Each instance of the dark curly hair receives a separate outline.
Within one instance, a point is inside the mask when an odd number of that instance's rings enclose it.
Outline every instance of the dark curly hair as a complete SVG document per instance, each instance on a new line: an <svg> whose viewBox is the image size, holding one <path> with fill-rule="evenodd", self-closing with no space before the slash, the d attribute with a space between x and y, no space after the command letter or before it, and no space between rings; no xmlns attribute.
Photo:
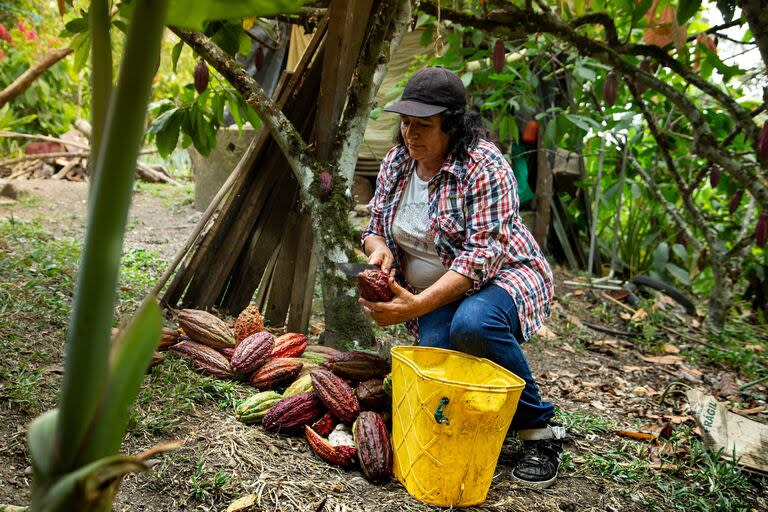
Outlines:
<svg viewBox="0 0 768 512"><path fill-rule="evenodd" d="M467 159L469 150L474 147L481 138L496 143L496 138L483 124L480 115L474 110L468 110L462 109L447 110L441 113L441 128L443 132L449 135L448 151L454 158L462 161ZM393 142L401 146L405 146L399 124L393 136Z"/></svg>

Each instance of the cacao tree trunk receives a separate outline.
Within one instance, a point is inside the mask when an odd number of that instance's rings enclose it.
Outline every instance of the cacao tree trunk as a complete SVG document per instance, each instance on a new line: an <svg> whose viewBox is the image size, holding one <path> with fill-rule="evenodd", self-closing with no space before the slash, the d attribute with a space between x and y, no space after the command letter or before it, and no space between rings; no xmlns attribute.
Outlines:
<svg viewBox="0 0 768 512"><path fill-rule="evenodd" d="M733 280L731 277L730 269L733 267L726 262L722 256L713 254L711 258L711 267L715 284L710 293L708 304L708 310L707 321L711 330L715 332L719 331L725 324L728 316L728 311L732 304L733 294Z"/></svg>

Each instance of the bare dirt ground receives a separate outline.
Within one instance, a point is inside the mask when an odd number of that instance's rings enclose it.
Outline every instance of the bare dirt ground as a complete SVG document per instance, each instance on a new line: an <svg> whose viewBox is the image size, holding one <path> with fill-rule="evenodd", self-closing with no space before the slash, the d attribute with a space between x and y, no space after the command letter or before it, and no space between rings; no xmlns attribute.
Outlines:
<svg viewBox="0 0 768 512"><path fill-rule="evenodd" d="M316 459L301 438L278 437L235 421L232 412L202 400L170 435L129 437L124 451L135 453L167 440L182 439L183 448L158 458L153 473L126 478L115 510L156 512L179 510L222 511L235 499L252 492L260 503L249 510L290 511L416 511L437 510L412 499L396 481L379 487L369 484L358 471L339 471ZM544 396L575 418L602 418L630 431L644 423L647 431L657 431L668 422L674 429L693 422L679 397L658 403L666 384L680 380L714 393L721 367L679 359L653 359L670 353L644 353L629 341L578 326L573 314L583 317L606 307L586 293L564 287L560 273L557 287L558 303L549 325L552 335L537 337L525 347ZM509 477L514 455L514 445L505 445L486 504L471 510L498 511L647 511L646 502L662 499L658 488L642 481L620 480L608 469L596 470L590 463L592 453L608 453L620 446L630 446L652 470L657 458L655 445L618 437L609 429L600 431L576 422L569 433L567 461L556 485L547 491L526 490L514 484ZM15 183L30 195L12 207L0 206L0 218L39 219L51 233L76 237L83 235L87 188L85 184L46 180ZM145 248L158 252L169 261L193 227L191 207L166 204L156 193L136 192L130 216L126 248ZM24 435L30 416L5 410L0 418L0 503L26 503L30 482ZM755 510L768 510L768 498L754 489L749 492ZM686 341L671 336L670 341L682 347ZM654 474L659 478L667 478L664 467Z"/></svg>

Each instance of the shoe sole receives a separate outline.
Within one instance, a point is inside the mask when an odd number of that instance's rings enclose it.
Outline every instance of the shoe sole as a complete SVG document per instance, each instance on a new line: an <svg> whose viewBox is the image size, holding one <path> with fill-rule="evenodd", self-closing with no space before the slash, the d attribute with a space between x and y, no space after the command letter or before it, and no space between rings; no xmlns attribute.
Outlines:
<svg viewBox="0 0 768 512"><path fill-rule="evenodd" d="M557 479L557 474L552 478L548 480L540 481L534 481L524 480L516 476L512 473L511 475L512 479L524 487L541 490L546 489L550 487L554 484Z"/></svg>

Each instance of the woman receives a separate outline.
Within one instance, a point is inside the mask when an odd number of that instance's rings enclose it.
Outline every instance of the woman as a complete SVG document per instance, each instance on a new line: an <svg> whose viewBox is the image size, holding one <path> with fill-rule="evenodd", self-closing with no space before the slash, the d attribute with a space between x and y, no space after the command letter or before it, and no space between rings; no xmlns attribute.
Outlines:
<svg viewBox="0 0 768 512"><path fill-rule="evenodd" d="M513 477L529 485L545 489L556 480L564 429L551 422L555 407L542 400L520 344L535 334L548 314L553 291L551 269L518 214L519 201L513 172L496 146L483 137L485 132L477 115L467 112L464 85L456 74L442 68L425 68L415 73L406 84L401 101L384 110L401 114L400 129L396 136L397 145L389 151L381 165L375 195L370 204L371 218L363 237L363 246L369 262L390 273L390 286L396 297L386 304L359 300L366 313L383 326L407 321L418 336L420 345L453 349L494 360L527 382L511 426L524 442L525 453L513 471ZM394 278L396 268L398 276L409 286L403 287Z"/></svg>

